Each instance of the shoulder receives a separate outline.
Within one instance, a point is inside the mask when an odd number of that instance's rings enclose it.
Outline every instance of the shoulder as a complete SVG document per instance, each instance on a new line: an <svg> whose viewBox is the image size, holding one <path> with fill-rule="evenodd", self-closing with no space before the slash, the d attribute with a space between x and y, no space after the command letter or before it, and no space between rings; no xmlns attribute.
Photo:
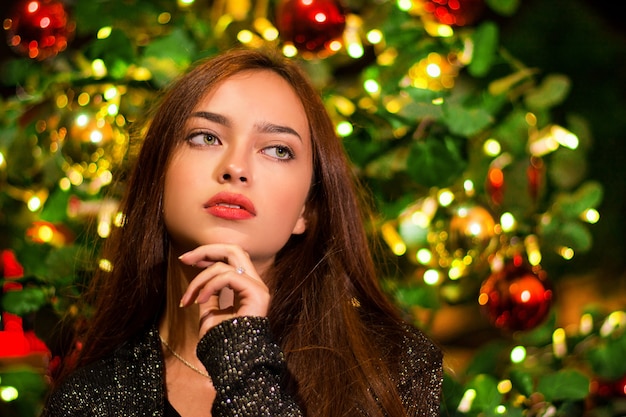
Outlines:
<svg viewBox="0 0 626 417"><path fill-rule="evenodd" d="M403 329L397 366L397 381L399 393L406 408L408 416L438 416L439 412L443 379L443 352L437 345L420 330L407 324Z"/></svg>
<svg viewBox="0 0 626 417"><path fill-rule="evenodd" d="M424 334L424 332L417 328L406 323L403 327L403 332L401 342L402 355L406 361L420 367L427 368L440 367L443 357L442 350L436 345L434 341Z"/></svg>
<svg viewBox="0 0 626 417"><path fill-rule="evenodd" d="M77 370L66 378L49 394L43 416L98 415L107 415L102 408L106 403L103 398L109 393L115 392L115 386L113 374L113 356L111 356L81 368Z"/></svg>
<svg viewBox="0 0 626 417"><path fill-rule="evenodd" d="M50 393L42 417L82 415L114 416L121 415L144 415L139 409L133 409L130 414L124 413L126 407L134 403L140 408L145 405L146 409L154 410L159 408L164 397L162 384L163 370L163 361L156 329L151 328L139 334L133 339L107 356L78 369L67 377Z"/></svg>
<svg viewBox="0 0 626 417"><path fill-rule="evenodd" d="M443 353L439 346L422 331L416 327L406 324L402 328L402 336L400 339L398 358L399 377L401 384L411 384L417 382L416 379L421 379L423 384L424 378L434 380L441 378L443 362Z"/></svg>

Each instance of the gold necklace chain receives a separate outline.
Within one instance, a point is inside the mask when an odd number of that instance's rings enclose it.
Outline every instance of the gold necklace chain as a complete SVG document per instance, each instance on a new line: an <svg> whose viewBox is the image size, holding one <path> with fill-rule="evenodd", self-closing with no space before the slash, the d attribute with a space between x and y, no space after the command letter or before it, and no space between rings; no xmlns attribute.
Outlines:
<svg viewBox="0 0 626 417"><path fill-rule="evenodd" d="M180 361L186 366L201 375L207 378L211 379L208 373L198 368L186 360L180 355L159 335L159 337L163 345Z"/></svg>

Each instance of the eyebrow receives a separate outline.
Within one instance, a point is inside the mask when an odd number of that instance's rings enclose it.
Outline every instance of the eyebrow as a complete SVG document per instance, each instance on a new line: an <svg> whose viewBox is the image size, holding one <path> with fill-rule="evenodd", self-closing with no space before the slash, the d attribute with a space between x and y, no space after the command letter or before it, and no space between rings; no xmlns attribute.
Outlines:
<svg viewBox="0 0 626 417"><path fill-rule="evenodd" d="M266 122L262 123L258 123L254 125L260 133L265 133L289 134L297 137L301 142L302 139L298 132L292 128L287 126L277 125L272 123Z"/></svg>
<svg viewBox="0 0 626 417"><path fill-rule="evenodd" d="M295 136L302 142L302 138L296 130L288 126L279 125L268 122L255 123L255 127L260 133L279 134L289 134ZM215 113L203 111L200 111L192 113L191 117L196 117L205 119L222 125L228 127L232 126L231 120L225 116Z"/></svg>
<svg viewBox="0 0 626 417"><path fill-rule="evenodd" d="M228 127L232 126L230 120L226 117L222 115L210 112L203 111L200 111L192 113L191 117L195 117L202 118Z"/></svg>

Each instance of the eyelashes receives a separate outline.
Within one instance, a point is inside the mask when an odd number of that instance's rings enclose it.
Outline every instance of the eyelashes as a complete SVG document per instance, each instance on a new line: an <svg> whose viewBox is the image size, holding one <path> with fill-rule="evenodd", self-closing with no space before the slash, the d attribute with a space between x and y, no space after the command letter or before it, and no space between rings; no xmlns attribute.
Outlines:
<svg viewBox="0 0 626 417"><path fill-rule="evenodd" d="M199 148L204 147L210 147L223 145L223 142L214 134L210 132L201 131L199 132L193 132L187 136L186 141L190 146ZM261 153L282 162L295 159L296 155L294 151L290 146L283 144L273 144L264 147L261 149Z"/></svg>

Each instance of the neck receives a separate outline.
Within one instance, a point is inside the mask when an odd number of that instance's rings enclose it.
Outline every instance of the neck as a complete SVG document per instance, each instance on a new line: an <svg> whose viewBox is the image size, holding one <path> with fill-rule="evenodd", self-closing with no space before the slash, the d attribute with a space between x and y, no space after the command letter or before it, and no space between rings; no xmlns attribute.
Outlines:
<svg viewBox="0 0 626 417"><path fill-rule="evenodd" d="M166 306L159 323L159 331L162 337L175 349L195 351L195 347L198 341L198 306L194 305L183 308L179 307L180 299L188 284L188 277L190 272L184 270L182 265L174 255L170 252L170 258L168 264L167 289Z"/></svg>

